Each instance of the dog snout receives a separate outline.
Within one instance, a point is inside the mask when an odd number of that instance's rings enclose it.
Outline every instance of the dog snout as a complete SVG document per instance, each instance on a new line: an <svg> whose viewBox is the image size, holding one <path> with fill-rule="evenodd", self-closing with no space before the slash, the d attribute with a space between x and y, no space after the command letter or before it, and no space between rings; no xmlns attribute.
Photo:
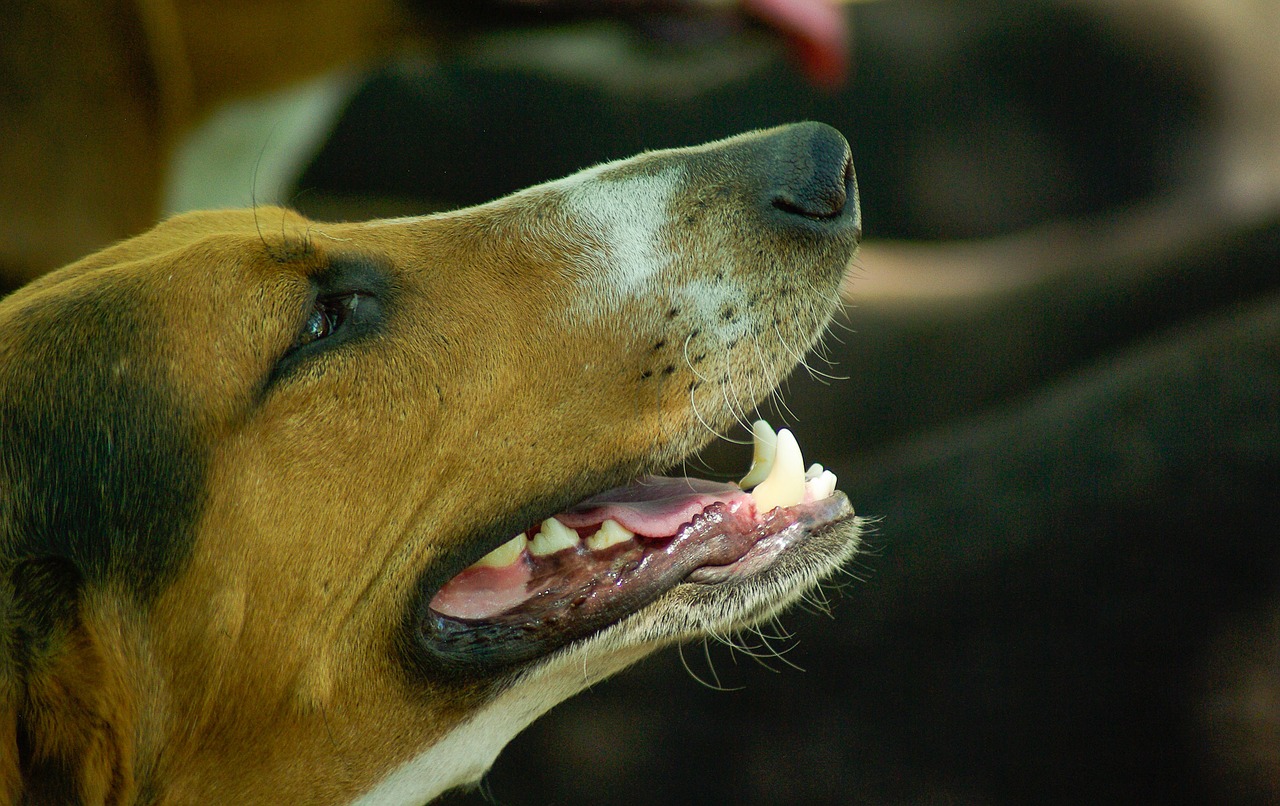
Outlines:
<svg viewBox="0 0 1280 806"><path fill-rule="evenodd" d="M857 186L850 147L842 134L833 128L821 123L809 122L786 127L773 134L766 145L768 151L766 183L763 201L771 211L771 217L782 226L811 226L815 221L859 225Z"/></svg>

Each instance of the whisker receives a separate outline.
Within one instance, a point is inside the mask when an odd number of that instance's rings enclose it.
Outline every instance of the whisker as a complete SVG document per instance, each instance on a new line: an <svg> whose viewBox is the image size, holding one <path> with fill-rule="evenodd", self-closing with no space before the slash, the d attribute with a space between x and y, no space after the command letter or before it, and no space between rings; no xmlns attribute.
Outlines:
<svg viewBox="0 0 1280 806"><path fill-rule="evenodd" d="M722 393L730 413L738 425L749 431L750 427L746 417L746 411L738 397L736 386L733 382L733 366L731 362L727 368L727 383L722 385ZM734 401L729 400L729 393L733 394Z"/></svg>
<svg viewBox="0 0 1280 806"><path fill-rule="evenodd" d="M696 397L692 389L689 391L691 409L700 424L717 439L733 442L729 437L721 434L712 427L702 416L697 407L696 401Z"/></svg>
<svg viewBox="0 0 1280 806"><path fill-rule="evenodd" d="M684 654L684 644L679 645L678 653L685 671L696 681L705 687L715 691L730 692L741 689L725 687L721 684L719 678L714 669L714 664L711 659L707 640L703 638L702 643L709 670L715 682L709 682L699 675L693 670Z"/></svg>
<svg viewBox="0 0 1280 806"><path fill-rule="evenodd" d="M689 356L688 349L689 344L693 336L691 334L686 337L682 348L685 361L690 370L698 379L704 383L711 383L711 380L699 373L691 360Z"/></svg>

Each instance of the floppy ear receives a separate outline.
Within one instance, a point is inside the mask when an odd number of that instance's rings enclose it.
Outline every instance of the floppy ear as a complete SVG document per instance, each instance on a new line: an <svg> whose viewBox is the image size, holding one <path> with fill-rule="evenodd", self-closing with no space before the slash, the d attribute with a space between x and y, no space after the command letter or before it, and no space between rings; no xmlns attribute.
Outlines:
<svg viewBox="0 0 1280 806"><path fill-rule="evenodd" d="M154 692L155 667L144 654L145 605L186 556L204 484L193 414L185 409L161 362L142 355L146 346L163 342L134 282L76 283L72 272L45 290L0 302L0 585L5 586L0 683L0 782L19 780L18 803L121 803L133 798L138 734L140 692Z"/></svg>
<svg viewBox="0 0 1280 806"><path fill-rule="evenodd" d="M88 613L78 573L64 560L30 560L16 564L7 581L3 665L0 677L0 798L5 803L44 804L110 804L130 802L137 792L133 772L136 701L126 683L124 657L119 644L119 622L112 623L111 614ZM104 640L104 634L116 633L115 640Z"/></svg>

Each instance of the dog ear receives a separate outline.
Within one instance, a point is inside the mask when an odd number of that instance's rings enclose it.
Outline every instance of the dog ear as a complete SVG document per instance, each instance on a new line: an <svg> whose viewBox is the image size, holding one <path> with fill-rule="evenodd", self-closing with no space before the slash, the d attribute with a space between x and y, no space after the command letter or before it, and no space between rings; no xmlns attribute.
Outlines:
<svg viewBox="0 0 1280 806"><path fill-rule="evenodd" d="M0 802L101 804L130 802L136 793L133 771L136 717L135 700L125 683L124 660L118 638L118 623L110 630L99 614L89 612L79 574L64 560L29 560L18 564L11 575L7 606L4 667L0 677L0 792ZM104 633L116 633L116 640L104 640Z"/></svg>

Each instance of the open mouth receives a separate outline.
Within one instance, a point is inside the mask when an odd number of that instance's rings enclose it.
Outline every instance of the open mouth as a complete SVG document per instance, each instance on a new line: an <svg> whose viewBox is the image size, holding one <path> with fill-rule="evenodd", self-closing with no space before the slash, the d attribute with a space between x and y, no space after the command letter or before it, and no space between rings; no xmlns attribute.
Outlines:
<svg viewBox="0 0 1280 806"><path fill-rule="evenodd" d="M648 475L626 486L602 492L517 535L448 581L431 599L421 630L438 658L452 665L506 665L531 660L618 621L680 584L725 585L768 575L784 555L800 550L814 536L854 516L847 498L835 489L836 477L816 463L807 469L793 434L758 421L753 428L754 456L751 469L739 484Z"/></svg>

